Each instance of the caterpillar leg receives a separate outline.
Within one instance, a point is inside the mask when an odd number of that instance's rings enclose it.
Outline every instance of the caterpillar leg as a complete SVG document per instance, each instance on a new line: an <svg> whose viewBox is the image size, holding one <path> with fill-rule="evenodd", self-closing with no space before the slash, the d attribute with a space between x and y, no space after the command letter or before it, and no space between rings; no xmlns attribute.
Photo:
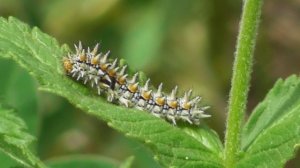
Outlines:
<svg viewBox="0 0 300 168"><path fill-rule="evenodd" d="M119 102L120 104L125 106L128 107L130 106L130 101L122 96L119 98Z"/></svg>

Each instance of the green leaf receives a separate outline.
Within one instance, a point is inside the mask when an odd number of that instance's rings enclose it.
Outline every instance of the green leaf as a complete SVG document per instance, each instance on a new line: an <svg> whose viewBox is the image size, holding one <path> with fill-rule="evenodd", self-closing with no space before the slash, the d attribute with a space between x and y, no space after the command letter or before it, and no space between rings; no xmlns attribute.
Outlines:
<svg viewBox="0 0 300 168"><path fill-rule="evenodd" d="M132 164L134 160L134 156L131 156L129 157L118 167L123 168L128 168L132 167Z"/></svg>
<svg viewBox="0 0 300 168"><path fill-rule="evenodd" d="M12 167L16 165L16 161L7 155L3 152L0 152L0 161L1 165L5 165L7 167Z"/></svg>
<svg viewBox="0 0 300 168"><path fill-rule="evenodd" d="M182 129L186 132L184 133L186 133L192 137L203 143L207 148L216 153L223 150L223 146L221 142L219 141L217 133L213 131L207 127L204 126L200 129L189 128L187 127ZM220 157L222 157L221 155Z"/></svg>
<svg viewBox="0 0 300 168"><path fill-rule="evenodd" d="M26 127L24 121L19 118L14 114L12 110L5 108L0 103L0 149L7 155L14 159L18 162L27 167L36 167L41 168L45 167L40 161L38 158L36 158L29 148L30 142L31 144L34 139L35 138L23 131Z"/></svg>
<svg viewBox="0 0 300 168"><path fill-rule="evenodd" d="M172 167L222 167L221 151L219 147L213 149L207 146L207 142L203 141L188 134L181 129L170 124L145 112L133 109L130 109L108 103L101 97L94 94L94 92L69 78L65 74L62 65L62 59L67 53L67 47L60 48L56 40L43 33L37 28L30 29L27 25L13 18L6 19L0 18L0 56L8 57L13 59L17 62L24 68L29 71L32 76L38 79L39 83L41 84L40 89L46 91L54 93L66 98L73 104L84 111L105 121L112 127L120 131L145 143L152 151L155 155L155 159L159 161L162 165ZM218 136L208 136L207 140L216 142L219 141ZM211 130L205 130L201 127L194 127L195 130L199 129L205 132ZM207 135L202 134L204 138Z"/></svg>
<svg viewBox="0 0 300 168"><path fill-rule="evenodd" d="M300 142L300 78L294 75L283 81L284 80L279 80L267 95L264 101L259 104L255 109L244 129L242 141L242 147L245 152L241 161L239 162L238 167L279 167L283 167L284 163L296 155L295 154L296 147Z"/></svg>
<svg viewBox="0 0 300 168"><path fill-rule="evenodd" d="M0 79L3 79L0 83L0 96L4 101L6 103L14 107L18 112L18 116L22 118L25 122L28 128L27 132L33 135L37 134L38 117L37 112L37 102L38 100L37 95L36 82L32 78L26 71L22 69L14 62L10 60L4 60L0 62ZM20 83L23 85L20 88Z"/></svg>
<svg viewBox="0 0 300 168"><path fill-rule="evenodd" d="M116 168L118 167L118 163L114 160L97 156L89 155L70 155L72 156L67 156L55 158L48 161L46 163L49 167L54 168L70 168L74 167L79 168Z"/></svg>

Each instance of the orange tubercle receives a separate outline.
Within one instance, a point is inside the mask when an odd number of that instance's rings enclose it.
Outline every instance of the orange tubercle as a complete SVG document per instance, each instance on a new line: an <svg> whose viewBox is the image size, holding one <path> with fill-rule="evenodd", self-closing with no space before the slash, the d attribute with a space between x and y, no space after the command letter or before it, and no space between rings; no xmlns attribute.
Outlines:
<svg viewBox="0 0 300 168"><path fill-rule="evenodd" d="M142 96L145 100L149 100L151 97L151 90L149 91L144 91L142 92Z"/></svg>
<svg viewBox="0 0 300 168"><path fill-rule="evenodd" d="M183 106L183 108L189 110L191 108L191 104L187 102L188 103L184 103Z"/></svg>
<svg viewBox="0 0 300 168"><path fill-rule="evenodd" d="M160 105L158 106L163 106L165 103L165 98L163 97L158 97L160 98L156 98L155 102L156 100L156 104Z"/></svg>
<svg viewBox="0 0 300 168"><path fill-rule="evenodd" d="M168 102L168 104L171 108L176 109L178 105L178 102L176 101L172 101Z"/></svg>
<svg viewBox="0 0 300 168"><path fill-rule="evenodd" d="M137 91L138 87L138 85L136 84L130 84L129 83L128 88L131 93L135 93Z"/></svg>
<svg viewBox="0 0 300 168"><path fill-rule="evenodd" d="M64 69L69 73L72 71L73 65L69 59L65 58L63 61Z"/></svg>

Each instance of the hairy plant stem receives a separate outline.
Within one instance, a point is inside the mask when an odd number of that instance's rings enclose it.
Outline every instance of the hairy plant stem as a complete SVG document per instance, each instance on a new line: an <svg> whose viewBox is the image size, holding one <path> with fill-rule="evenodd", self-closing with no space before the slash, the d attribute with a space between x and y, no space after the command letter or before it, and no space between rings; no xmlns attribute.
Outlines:
<svg viewBox="0 0 300 168"><path fill-rule="evenodd" d="M240 26L239 33L237 41L233 71L229 101L228 111L227 126L225 140L224 162L225 168L234 168L238 160L238 153L240 152L241 140L241 135L242 123L244 119L246 108L247 99L249 87L249 82L251 77L253 53L255 47L255 43L257 31L259 23L259 19L261 14L262 0L244 0L244 3L242 17L240 22Z"/></svg>

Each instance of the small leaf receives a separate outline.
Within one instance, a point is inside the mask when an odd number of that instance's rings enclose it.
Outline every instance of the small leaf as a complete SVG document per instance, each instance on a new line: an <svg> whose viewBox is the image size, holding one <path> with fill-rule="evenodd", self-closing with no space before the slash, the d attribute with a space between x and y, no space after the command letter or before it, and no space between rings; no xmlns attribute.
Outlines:
<svg viewBox="0 0 300 168"><path fill-rule="evenodd" d="M23 131L26 127L24 121L19 118L14 114L12 110L5 108L0 103L0 148L4 153L23 165L27 167L34 167L41 168L45 167L38 158L36 158L30 150L29 148L30 142L31 144L34 139L35 138Z"/></svg>
<svg viewBox="0 0 300 168"><path fill-rule="evenodd" d="M212 136L208 134L202 133L202 138L212 142L206 142L200 139L194 137L186 133L177 127L173 126L160 118L157 118L145 112L133 109L130 109L108 103L87 88L67 77L64 72L62 65L62 58L67 54L68 48L60 48L56 40L43 33L36 28L32 30L25 24L13 18L6 19L0 18L0 46L6 46L0 48L0 56L12 58L24 68L29 71L32 76L38 79L41 85L40 89L46 91L51 92L66 98L73 104L84 111L101 119L106 121L112 127L120 131L145 143L152 151L155 155L155 157L162 165L172 167L222 167L221 148L212 148L207 146L207 144L212 144L219 141L217 136ZM206 132L201 126L199 129Z"/></svg>
<svg viewBox="0 0 300 168"><path fill-rule="evenodd" d="M242 147L245 152L242 159L237 167L283 167L284 163L293 157L295 153L296 147L300 142L300 78L294 75L283 81L284 80L279 80L267 95L264 101L259 104L255 109L244 129L242 143Z"/></svg>

